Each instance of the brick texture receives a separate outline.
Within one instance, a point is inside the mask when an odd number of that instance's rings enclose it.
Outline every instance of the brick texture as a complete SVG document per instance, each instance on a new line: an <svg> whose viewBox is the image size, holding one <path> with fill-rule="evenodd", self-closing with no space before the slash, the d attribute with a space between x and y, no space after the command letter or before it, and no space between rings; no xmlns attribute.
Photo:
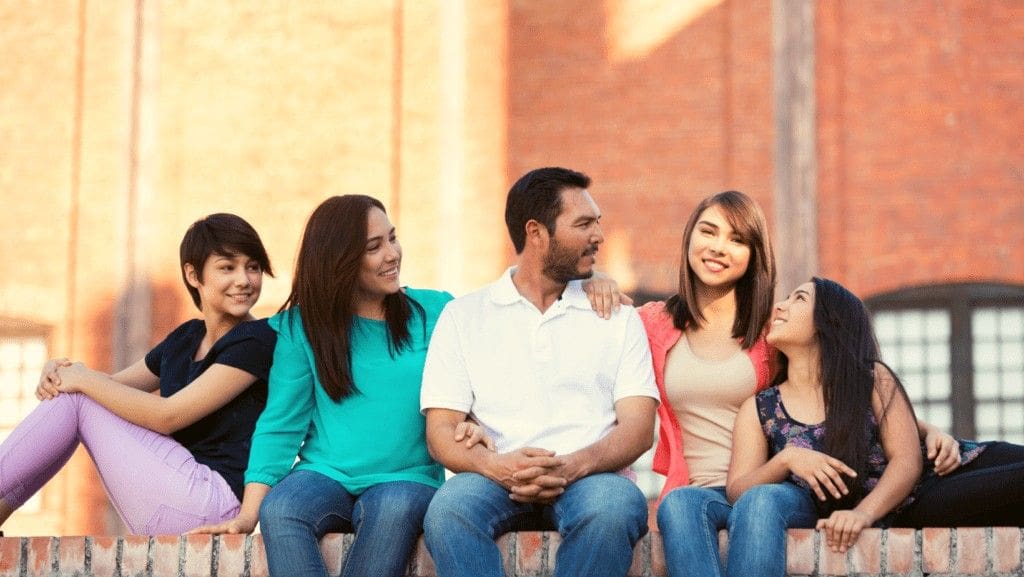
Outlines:
<svg viewBox="0 0 1024 577"><path fill-rule="evenodd" d="M190 577L257 577L266 575L265 553L261 536L166 536L150 537L0 537L0 577L30 576L63 577L157 577L183 575ZM796 577L855 575L862 577L881 577L928 574L936 577L978 575L1005 577L1020 576L1022 528L935 528L918 531L906 529L868 529L847 554L833 554L824 547L824 539L816 530L790 529L787 547L787 576ZM498 541L507 577L534 577L552 575L560 536L547 532L522 532L503 535ZM654 531L637 544L628 577L667 577L660 534ZM333 577L340 575L345 554L352 542L350 534L330 534L321 541L321 550L327 560L328 574ZM436 570L421 539L409 564L408 577L436 577ZM727 533L720 532L723 560L727 545ZM112 565L108 551L122 551Z"/></svg>
<svg viewBox="0 0 1024 577"><path fill-rule="evenodd" d="M313 207L328 195L356 192L376 195L387 205L404 243L403 282L464 293L496 276L512 257L500 215L509 183L529 168L560 163L590 173L607 239L598 263L627 289L664 296L677 286L682 225L699 198L731 187L750 193L773 219L772 0L678 1L530 0L296 3L106 1L0 3L0 204L0 318L29 322L45 330L52 356L66 355L103 371L125 366L195 311L182 288L175 249L186 226L202 215L225 210L243 215L260 231L279 276L266 282L256 316L273 313L286 297L302 225ZM815 3L815 90L820 273L844 283L864 298L901 287L969 280L1024 283L1024 105L1024 3L1017 0L864 1ZM123 532L83 451L42 492L40 513L17 512L4 527L20 534L108 535ZM123 552L131 569L165 561L132 541ZM152 302L121 310L138 286L150 291ZM112 335L125 318L144 324L140 334Z"/></svg>

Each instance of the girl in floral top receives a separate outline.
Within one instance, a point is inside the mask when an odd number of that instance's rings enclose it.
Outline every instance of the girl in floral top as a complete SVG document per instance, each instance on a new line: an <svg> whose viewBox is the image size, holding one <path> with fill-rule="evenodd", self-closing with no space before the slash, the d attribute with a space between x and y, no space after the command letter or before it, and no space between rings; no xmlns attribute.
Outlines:
<svg viewBox="0 0 1024 577"><path fill-rule="evenodd" d="M790 517L790 527L815 527L823 530L829 547L836 552L845 552L857 539L861 530L880 522L907 501L923 470L914 411L898 378L881 361L866 309L858 298L835 282L816 278L798 287L786 300L776 304L767 340L780 351L780 369L772 387L745 402L737 416L727 488L728 497L734 500L746 492L761 491L778 498L787 498L796 513ZM749 567L745 574L760 575L758 567Z"/></svg>

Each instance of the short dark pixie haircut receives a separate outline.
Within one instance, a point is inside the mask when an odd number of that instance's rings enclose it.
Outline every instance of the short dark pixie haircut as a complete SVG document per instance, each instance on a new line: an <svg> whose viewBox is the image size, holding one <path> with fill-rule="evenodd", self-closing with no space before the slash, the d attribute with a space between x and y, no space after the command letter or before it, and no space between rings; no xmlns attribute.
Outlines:
<svg viewBox="0 0 1024 577"><path fill-rule="evenodd" d="M525 247L525 224L530 220L535 220L544 225L550 234L554 235L556 220L562 209L562 190L569 188L587 189L592 179L583 173L560 167L547 167L533 170L521 177L510 189L507 198L505 213L505 220L517 255L521 254Z"/></svg>
<svg viewBox="0 0 1024 577"><path fill-rule="evenodd" d="M203 267L209 257L214 254L229 257L244 255L256 261L266 275L273 276L271 265L265 248L258 234L250 224L240 217L229 213L216 213L195 221L185 233L180 246L180 264L182 277L196 307L201 310L201 302L198 290L189 284L185 270L185 265L190 264L194 267L198 281L203 282Z"/></svg>

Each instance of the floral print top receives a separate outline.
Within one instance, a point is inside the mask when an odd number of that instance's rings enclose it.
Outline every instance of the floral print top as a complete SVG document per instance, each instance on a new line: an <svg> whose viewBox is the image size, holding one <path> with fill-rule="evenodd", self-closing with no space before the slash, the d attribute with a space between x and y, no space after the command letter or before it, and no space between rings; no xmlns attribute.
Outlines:
<svg viewBox="0 0 1024 577"><path fill-rule="evenodd" d="M825 431L823 423L808 425L795 420L786 411L777 387L770 387L757 394L755 400L760 422L769 445L769 455L772 456L780 452L788 445L824 452L824 437ZM874 414L869 407L867 425L865 434L869 436L868 473L863 485L865 492L871 491L877 484L887 464L880 437L878 424ZM804 480L790 473L789 480L809 490L810 488Z"/></svg>
<svg viewBox="0 0 1024 577"><path fill-rule="evenodd" d="M824 423L808 425L795 420L789 415L784 406L777 385L758 392L755 399L759 420L769 445L769 457L777 454L789 445L824 452ZM878 483L887 465L887 461L881 442L878 424L873 411L868 409L865 434L869 436L868 475L863 487L866 493L872 491ZM925 473L905 500L878 523L885 527L898 513L913 501L923 482L935 476L934 463L928 460L926 448L922 440L921 447ZM975 460L990 443L958 439L961 467ZM791 473L788 480L808 490L808 483Z"/></svg>

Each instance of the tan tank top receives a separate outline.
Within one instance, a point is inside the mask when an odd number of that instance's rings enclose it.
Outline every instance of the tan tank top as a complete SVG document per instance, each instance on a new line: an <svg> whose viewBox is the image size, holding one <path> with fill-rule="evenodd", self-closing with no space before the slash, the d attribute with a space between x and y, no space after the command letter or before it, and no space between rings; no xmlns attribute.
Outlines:
<svg viewBox="0 0 1024 577"><path fill-rule="evenodd" d="M682 429L684 454L688 467L691 484L704 487L724 486L727 478L735 419L741 404L754 393L756 386L756 374L752 363L745 351L739 350L729 358L721 361L710 361L694 355L684 334L668 353L665 371L665 385L668 398Z"/></svg>

